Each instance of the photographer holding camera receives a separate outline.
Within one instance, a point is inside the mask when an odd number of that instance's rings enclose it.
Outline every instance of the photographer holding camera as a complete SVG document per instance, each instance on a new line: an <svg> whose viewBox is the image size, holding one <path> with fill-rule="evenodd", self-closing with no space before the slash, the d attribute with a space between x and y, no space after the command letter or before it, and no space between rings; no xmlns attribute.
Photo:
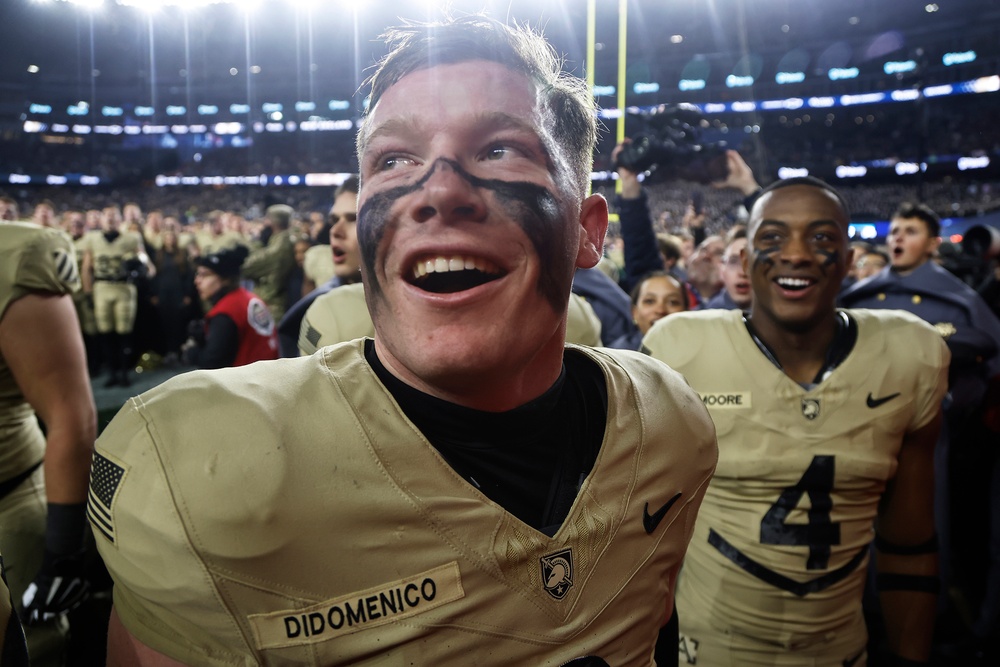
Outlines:
<svg viewBox="0 0 1000 667"><path fill-rule="evenodd" d="M615 208L618 212L624 244L625 267L621 282L624 289L629 290L649 272L665 270L659 252L647 196L638 175L644 172L659 179L682 179L719 188L738 189L745 198L744 205L751 204L760 188L750 168L737 151L725 148L723 144L701 143L697 125L701 117L697 110L680 107L662 107L656 114L645 116L649 131L618 144L611 155L622 185L621 192L615 199ZM702 253L701 244L706 240L705 215L698 201L691 200L684 217L684 225L693 235L698 248L692 256L692 265L703 259L709 260L708 253ZM701 293L703 288L693 285L699 293L693 306L699 306L714 294Z"/></svg>

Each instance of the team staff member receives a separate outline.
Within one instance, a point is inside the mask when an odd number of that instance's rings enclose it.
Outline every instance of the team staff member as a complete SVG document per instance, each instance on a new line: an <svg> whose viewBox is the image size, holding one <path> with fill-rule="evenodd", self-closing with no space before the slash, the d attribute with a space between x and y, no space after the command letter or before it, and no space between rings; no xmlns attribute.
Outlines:
<svg viewBox="0 0 1000 667"><path fill-rule="evenodd" d="M847 208L840 195L821 180L805 178L779 181L765 189L752 208L743 267L751 279L753 298L748 316L737 310L678 314L657 322L643 341L651 354L682 373L708 406L719 434L720 462L701 511L678 588L677 606L681 625L680 662L707 666L810 665L825 667L866 664L866 633L861 605L870 543L875 535L878 579L889 647L899 665L923 664L928 661L938 578L933 516L933 455L950 354L934 329L909 314L884 311L837 311L833 305L849 264Z"/></svg>
<svg viewBox="0 0 1000 667"><path fill-rule="evenodd" d="M608 213L603 197L586 195L596 134L593 99L584 83L563 73L549 44L531 32L474 16L435 26L408 26L392 33L394 49L374 75L371 103L358 138L361 172L358 231L366 296L376 337L328 347L308 357L182 377L132 401L101 436L95 465L112 479L98 489L110 508L113 528L97 538L116 585L109 644L112 665L177 664L466 664L473 655L479 663L561 665L585 656L589 663L647 667L672 605L672 587L715 456L714 432L706 410L677 374L639 353L564 346L566 312L574 269L599 262ZM425 274L426 263L442 260L455 270Z"/></svg>
<svg viewBox="0 0 1000 667"><path fill-rule="evenodd" d="M92 296L97 330L103 342L103 358L109 369L109 377L105 383L106 387L118 385L127 386L131 384L128 368L131 358L131 338L136 318L138 294L134 279L136 272L143 271L151 278L155 273L155 268L146 255L141 237L137 234L121 229L120 215L115 207L108 207L101 216L101 229L90 232L84 237L81 273L84 293Z"/></svg>
<svg viewBox="0 0 1000 667"><path fill-rule="evenodd" d="M66 644L55 618L73 608L85 599L88 585L83 577L83 552L87 528L85 517L87 481L96 430L96 414L87 371L83 342L70 294L80 286L72 241L60 231L27 223L1 223L0 228L0 448L0 542L7 579L17 607L27 626L28 641L34 665L60 665ZM44 435L39 425L39 418L47 427Z"/></svg>
<svg viewBox="0 0 1000 667"><path fill-rule="evenodd" d="M256 361L277 359L278 348L274 322L267 307L259 297L239 285L240 269L249 252L242 245L233 249L221 251L196 260L195 286L202 301L211 305L204 322L204 335L190 340L184 347L184 355L187 362L200 368L219 368L245 365Z"/></svg>

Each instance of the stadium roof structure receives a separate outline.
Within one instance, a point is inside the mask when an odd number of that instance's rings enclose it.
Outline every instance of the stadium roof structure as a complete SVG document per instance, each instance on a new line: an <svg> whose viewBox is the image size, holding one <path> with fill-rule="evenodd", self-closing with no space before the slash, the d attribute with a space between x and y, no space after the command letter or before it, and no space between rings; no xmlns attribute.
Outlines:
<svg viewBox="0 0 1000 667"><path fill-rule="evenodd" d="M153 9L138 7L161 4L148 0L6 0L0 4L0 25L4 26L4 58L0 59L0 115L22 111L11 107L35 99L120 104L128 100L150 104L186 99L196 104L210 94L221 98L276 97L307 99L354 97L366 70L381 54L380 32L403 17L416 20L439 20L444 3L425 0L395 0L388 2L286 0L202 3L198 0L163 0L175 3ZM660 79L675 81L688 62L721 59L718 70L769 68L784 55L802 51L808 68L850 67L873 57L897 55L903 61L913 58L924 41L931 38L960 53L980 43L980 58L998 59L999 48L993 36L1000 22L1000 4L995 0L881 0L873 3L867 0L627 0L629 77L637 82ZM586 61L587 0L449 0L452 13L484 11L500 19L511 18L540 27L580 74ZM618 0L594 0L596 19L595 82L612 84L618 65Z"/></svg>

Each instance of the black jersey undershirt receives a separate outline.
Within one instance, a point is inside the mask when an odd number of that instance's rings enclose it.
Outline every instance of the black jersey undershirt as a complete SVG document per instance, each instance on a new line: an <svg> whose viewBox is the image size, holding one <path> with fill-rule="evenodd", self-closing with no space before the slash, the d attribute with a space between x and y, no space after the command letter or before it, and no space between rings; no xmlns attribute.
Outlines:
<svg viewBox="0 0 1000 667"><path fill-rule="evenodd" d="M373 339L365 342L365 358L407 416L454 470L494 502L526 524L550 536L554 535L568 514L584 479L592 469L604 437L608 402L607 386L602 369L583 354L568 349L564 355L563 370L555 384L540 397L515 409L500 413L487 412L460 406L426 394L402 382L385 368L376 354Z"/></svg>

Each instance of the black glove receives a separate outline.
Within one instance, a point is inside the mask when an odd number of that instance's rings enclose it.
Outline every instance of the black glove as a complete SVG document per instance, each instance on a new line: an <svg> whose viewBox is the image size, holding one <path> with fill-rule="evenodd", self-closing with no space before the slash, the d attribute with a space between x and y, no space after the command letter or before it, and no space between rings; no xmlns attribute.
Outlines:
<svg viewBox="0 0 1000 667"><path fill-rule="evenodd" d="M27 626L47 622L76 608L89 597L90 583L85 576L85 551L81 550L75 554L59 557L46 550L41 569L23 595L24 616L22 620Z"/></svg>

